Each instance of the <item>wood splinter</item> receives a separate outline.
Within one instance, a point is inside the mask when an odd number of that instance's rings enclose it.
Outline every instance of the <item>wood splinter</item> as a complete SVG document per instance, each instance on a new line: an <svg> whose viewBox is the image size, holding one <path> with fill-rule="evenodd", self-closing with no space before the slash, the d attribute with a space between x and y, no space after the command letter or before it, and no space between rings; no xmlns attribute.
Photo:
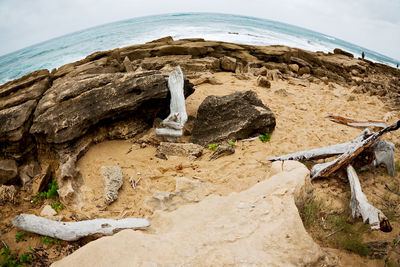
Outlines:
<svg viewBox="0 0 400 267"><path fill-rule="evenodd" d="M359 179L352 165L347 165L347 173L350 185L351 191L351 199L350 206L352 213L353 218L357 218L361 216L364 223L369 222L371 229L378 230L378 229L384 232L388 232L392 231L392 228L387 217L383 213L382 211L376 208L369 203L367 198L362 191Z"/></svg>

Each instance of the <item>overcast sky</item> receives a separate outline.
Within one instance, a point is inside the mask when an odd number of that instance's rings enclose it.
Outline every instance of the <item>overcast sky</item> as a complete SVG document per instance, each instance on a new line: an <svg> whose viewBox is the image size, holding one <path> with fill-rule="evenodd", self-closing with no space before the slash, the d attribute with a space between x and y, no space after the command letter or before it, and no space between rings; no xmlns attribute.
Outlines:
<svg viewBox="0 0 400 267"><path fill-rule="evenodd" d="M185 12L209 12L226 13L250 16L269 19L296 25L336 37L400 60L400 0L246 0L203 0L199 1L179 0L166 0L162 1L144 0L0 0L0 55L8 53L33 44L79 30L106 23L136 17L158 14Z"/></svg>

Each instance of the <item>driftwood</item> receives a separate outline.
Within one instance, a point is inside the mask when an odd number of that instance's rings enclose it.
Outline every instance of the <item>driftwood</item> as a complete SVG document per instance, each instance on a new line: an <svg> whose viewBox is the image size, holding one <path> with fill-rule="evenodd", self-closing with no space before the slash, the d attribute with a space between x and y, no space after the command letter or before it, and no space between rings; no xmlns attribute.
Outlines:
<svg viewBox="0 0 400 267"><path fill-rule="evenodd" d="M314 160L326 158L342 154L349 150L356 144L366 139L371 133L367 128L357 138L350 142L343 143L321 148L318 148L310 150L297 152L292 154L288 154L267 159L267 160L271 161L275 161L294 160L301 161Z"/></svg>
<svg viewBox="0 0 400 267"><path fill-rule="evenodd" d="M361 153L368 148L377 141L379 137L388 132L396 130L400 128L400 120L390 126L385 128L378 132L372 134L368 137L360 142L354 144L354 146L336 159L330 162L316 165L312 168L311 173L311 179L320 178L327 178L332 174L339 169L348 165Z"/></svg>
<svg viewBox="0 0 400 267"><path fill-rule="evenodd" d="M97 219L74 222L61 222L55 221L31 214L22 214L15 217L13 221L14 226L22 230L35 233L46 236L55 237L62 240L69 241L74 241L86 236L96 234L101 234L110 235L119 230L126 229L142 229L152 225L147 219L129 218L119 220L107 219Z"/></svg>
<svg viewBox="0 0 400 267"><path fill-rule="evenodd" d="M159 136L176 137L182 136L182 129L187 120L187 116L185 103L184 90L184 83L183 74L181 69L179 66L173 71L172 71L168 79L168 85L171 95L170 109L170 113L168 117L162 121L161 126L163 128L157 128L155 133Z"/></svg>
<svg viewBox="0 0 400 267"><path fill-rule="evenodd" d="M366 196L362 191L359 179L354 169L351 165L347 165L347 173L350 185L351 191L351 201L350 206L352 213L353 218L357 218L361 216L364 223L369 222L371 229L379 229L385 232L391 232L392 228L387 218L382 211L376 208L369 203Z"/></svg>
<svg viewBox="0 0 400 267"><path fill-rule="evenodd" d="M386 128L387 126L385 122L383 121L373 121L375 120L359 121L355 120L339 116L335 116L331 115L326 118L328 118L332 121L338 123L343 124L354 127L359 127L364 128L369 127Z"/></svg>

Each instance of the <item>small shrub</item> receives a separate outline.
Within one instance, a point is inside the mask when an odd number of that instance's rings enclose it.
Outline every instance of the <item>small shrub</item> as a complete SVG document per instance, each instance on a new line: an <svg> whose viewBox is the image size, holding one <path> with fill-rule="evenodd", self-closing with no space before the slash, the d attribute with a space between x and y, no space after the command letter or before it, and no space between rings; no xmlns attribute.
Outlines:
<svg viewBox="0 0 400 267"><path fill-rule="evenodd" d="M264 134L259 136L259 138L262 142L266 143L264 142L269 142L271 139L271 133L266 133Z"/></svg>
<svg viewBox="0 0 400 267"><path fill-rule="evenodd" d="M17 241L25 241L24 238L24 237L26 234L26 232L19 232L21 233L17 233L15 236Z"/></svg>
<svg viewBox="0 0 400 267"><path fill-rule="evenodd" d="M56 179L53 179L51 183L48 184L48 190L46 191L38 192L36 197L31 201L34 203L36 203L40 197L41 200L48 199L50 199L58 195L57 190L59 189Z"/></svg>
<svg viewBox="0 0 400 267"><path fill-rule="evenodd" d="M49 246L55 243L55 242L59 243L60 242L57 238L53 238L44 236L43 238L42 236L41 243L43 244L47 244L45 245Z"/></svg>
<svg viewBox="0 0 400 267"><path fill-rule="evenodd" d="M210 144L209 147L210 150L215 151L217 146L217 144Z"/></svg>
<svg viewBox="0 0 400 267"><path fill-rule="evenodd" d="M58 213L59 212L64 208L63 204L58 202L59 201L56 201L51 203L51 207Z"/></svg>
<svg viewBox="0 0 400 267"><path fill-rule="evenodd" d="M234 147L236 145L235 142L232 141L228 144L232 147Z"/></svg>
<svg viewBox="0 0 400 267"><path fill-rule="evenodd" d="M12 267L27 266L27 264L31 264L33 260L33 255L30 253L26 253L22 254L20 258L19 258L17 254L11 254L11 252L9 248L4 248L0 250L0 266L3 267Z"/></svg>
<svg viewBox="0 0 400 267"><path fill-rule="evenodd" d="M310 197L305 199L304 200L302 204L298 207L300 215L305 227L308 228L314 225L316 221L317 221L322 209L322 203L321 201L317 201L314 197Z"/></svg>

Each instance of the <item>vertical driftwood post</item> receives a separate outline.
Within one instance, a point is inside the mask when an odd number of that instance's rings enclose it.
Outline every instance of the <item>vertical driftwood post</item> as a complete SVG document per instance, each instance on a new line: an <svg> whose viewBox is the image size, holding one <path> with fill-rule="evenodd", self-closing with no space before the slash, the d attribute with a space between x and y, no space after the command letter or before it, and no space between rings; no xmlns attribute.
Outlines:
<svg viewBox="0 0 400 267"><path fill-rule="evenodd" d="M359 179L354 169L351 165L347 165L347 173L350 185L351 191L351 201L350 206L352 213L353 218L357 218L361 216L364 223L369 222L371 229L379 229L385 232L391 232L392 228L387 218L382 211L376 208L369 203L367 198L362 191Z"/></svg>
<svg viewBox="0 0 400 267"><path fill-rule="evenodd" d="M171 95L170 109L170 113L168 117L161 123L162 128L157 128L155 133L159 136L176 137L182 136L182 129L187 120L187 116L185 103L184 90L184 83L183 74L181 68L178 66L175 70L171 72L168 81L168 85Z"/></svg>

